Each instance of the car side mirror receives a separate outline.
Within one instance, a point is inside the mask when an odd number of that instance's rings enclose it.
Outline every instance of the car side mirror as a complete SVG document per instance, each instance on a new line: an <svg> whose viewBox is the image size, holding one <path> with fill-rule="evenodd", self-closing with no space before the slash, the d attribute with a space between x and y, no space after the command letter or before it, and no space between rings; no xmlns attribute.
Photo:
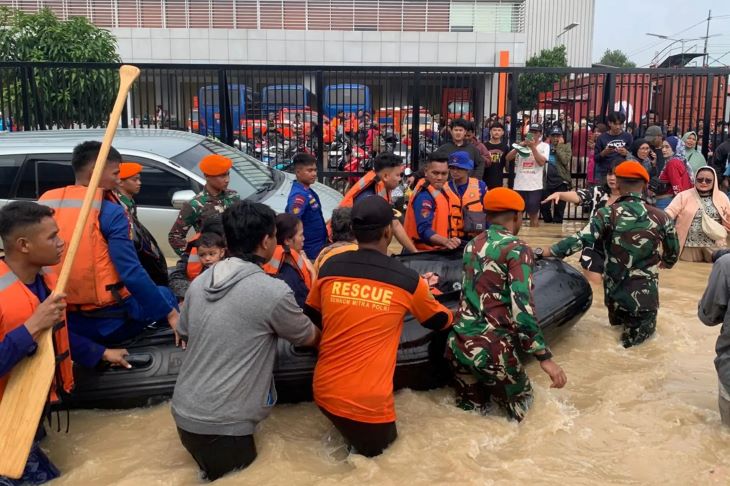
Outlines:
<svg viewBox="0 0 730 486"><path fill-rule="evenodd" d="M189 202L191 200L195 197L195 192L191 190L181 190L173 193L171 201L174 208L179 210L183 207L185 203Z"/></svg>

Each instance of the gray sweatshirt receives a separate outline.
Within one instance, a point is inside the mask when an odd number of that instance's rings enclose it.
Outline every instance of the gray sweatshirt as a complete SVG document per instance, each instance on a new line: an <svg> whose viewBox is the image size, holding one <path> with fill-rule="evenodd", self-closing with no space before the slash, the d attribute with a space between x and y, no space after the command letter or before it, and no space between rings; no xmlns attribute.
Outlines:
<svg viewBox="0 0 730 486"><path fill-rule="evenodd" d="M716 351L715 366L717 370L719 379L726 389L730 391L730 314L728 307L730 300L730 255L724 255L714 263L706 289L698 307L698 316L703 323L709 326L713 326L722 323L721 333L716 343Z"/></svg>
<svg viewBox="0 0 730 486"><path fill-rule="evenodd" d="M235 258L229 258L221 261L194 280L187 293L180 317L179 333L188 336L186 357L180 371L172 399L172 413L178 427L191 433L218 435L248 435L253 433L257 423L267 417L276 401L276 392L273 377L277 340L279 336L297 345L308 343L315 333L315 327L296 304L293 293L286 283L268 275L257 265Z"/></svg>

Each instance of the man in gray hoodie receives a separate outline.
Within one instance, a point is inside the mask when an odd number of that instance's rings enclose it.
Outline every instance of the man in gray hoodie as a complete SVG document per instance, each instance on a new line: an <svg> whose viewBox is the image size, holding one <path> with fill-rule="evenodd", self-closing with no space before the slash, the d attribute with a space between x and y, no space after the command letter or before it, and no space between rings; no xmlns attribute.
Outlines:
<svg viewBox="0 0 730 486"><path fill-rule="evenodd" d="M230 257L215 264L191 283L183 305L178 331L187 341L187 352L174 390L171 409L183 445L191 454L209 480L213 481L233 470L247 467L257 457L253 434L257 424L268 416L277 399L273 376L277 339L281 337L299 346L317 346L321 333L302 312L287 284L266 274L260 267L273 256L276 245L275 212L264 204L242 201L234 204L223 213L223 224Z"/></svg>
<svg viewBox="0 0 730 486"><path fill-rule="evenodd" d="M709 326L713 326L722 323L721 333L716 342L716 351L715 366L718 373L719 383L719 406L722 422L730 426L730 314L729 310L730 296L730 255L724 254L714 264L709 278L707 287L698 307L698 316L703 323Z"/></svg>

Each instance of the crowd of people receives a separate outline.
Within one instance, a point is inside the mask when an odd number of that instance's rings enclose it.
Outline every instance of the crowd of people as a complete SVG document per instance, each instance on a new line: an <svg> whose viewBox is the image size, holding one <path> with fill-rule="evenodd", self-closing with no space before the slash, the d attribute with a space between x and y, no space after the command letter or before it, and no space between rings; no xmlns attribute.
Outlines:
<svg viewBox="0 0 730 486"><path fill-rule="evenodd" d="M492 122L487 143L477 141L473 123L454 119L446 142L432 153L413 185L404 215L393 209L391 193L403 181L405 160L389 152L377 155L371 169L351 187L328 222L313 186L317 178L317 159L305 152L292 159L296 179L282 215L263 204L245 201L228 188L231 160L212 153L198 163L207 184L181 211L169 233L169 243L181 259L168 277L159 245L137 217L134 199L144 181L141 165L123 162L120 153L111 148L66 292L51 296L89 181L101 143L83 142L73 152L74 185L47 191L38 202L17 201L0 208L0 232L6 257L0 261L0 394L14 366L34 352L40 331L53 328L58 370L50 397L54 401L73 389L70 361L90 368L102 363L130 368L127 351L116 344L166 322L186 354L172 398L171 409L181 442L209 481L249 465L256 459L255 429L277 402L273 372L278 338L319 349L313 384L314 401L356 454L378 456L397 438L393 377L404 315L410 313L427 328L447 335L445 356L452 369L457 407L486 413L498 408L516 422L524 419L534 395L519 352L534 356L556 389L568 382L538 327L533 305L532 280L535 259L581 253L580 262L591 281L603 284L609 322L622 328L621 344L628 349L652 337L658 320L658 268L670 268L679 260L712 261L730 229L730 201L721 186L717 171L693 154L692 133L666 139L658 126L649 126L639 141L625 132L623 114L611 113L593 148L593 184L571 191L572 146L561 126L551 125L543 142L544 124L529 123L523 141L508 147L503 123ZM456 314L435 299L428 279L387 256L394 237L406 253L438 249L463 252L463 278L459 308ZM532 249L518 236L525 216L536 226L540 213L547 222L561 222L565 202L582 204L591 216L585 227L551 246ZM730 255L719 259L700 309L701 320L711 325L724 320L730 282ZM60 474L35 442L22 481L38 484ZM725 362L730 362L730 336L717 345L722 417L730 422L730 377ZM490 167L514 164L514 189L504 187Z"/></svg>

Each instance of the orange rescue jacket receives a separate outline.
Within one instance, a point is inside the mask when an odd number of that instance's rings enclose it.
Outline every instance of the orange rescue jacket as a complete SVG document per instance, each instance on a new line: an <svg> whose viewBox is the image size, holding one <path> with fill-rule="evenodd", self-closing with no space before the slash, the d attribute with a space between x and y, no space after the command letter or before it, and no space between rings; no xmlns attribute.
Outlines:
<svg viewBox="0 0 730 486"><path fill-rule="evenodd" d="M390 193L380 179L375 171L370 171L353 185L348 191L340 203L338 207L352 207L357 196L365 190L374 185L375 187L375 193L383 198L390 203Z"/></svg>
<svg viewBox="0 0 730 486"><path fill-rule="evenodd" d="M0 259L0 339L4 338L7 333L23 325L31 316L40 303L38 299L18 277L13 273L4 260ZM51 388L51 402L58 402L62 392L69 393L73 387L73 374L66 323L65 321L54 326L52 337L56 358L56 369ZM50 270L44 268L42 274L46 286L51 290L56 286L56 276ZM1 399L10 374L0 378L0 399Z"/></svg>
<svg viewBox="0 0 730 486"><path fill-rule="evenodd" d="M476 178L470 177L468 180L468 185L462 198L449 187L449 190L453 196L451 210L451 216L453 227L454 236L461 238L465 236L475 236L478 232L465 235L464 228L464 214L468 212L483 212L484 208L482 198L480 197L479 182Z"/></svg>
<svg viewBox="0 0 730 486"><path fill-rule="evenodd" d="M406 233L411 239L418 250L424 251L436 249L437 247L421 240L418 233L413 204L418 194L422 191L428 191L434 200L436 205L432 223L432 228L435 233L446 238L450 238L458 236L456 229L462 220L459 198L449 188L447 184L440 190L434 189L426 179L421 179L417 184L409 200L406 212L404 226Z"/></svg>
<svg viewBox="0 0 730 486"><path fill-rule="evenodd" d="M189 240L188 244L189 250L186 271L187 278L191 281L193 280L203 272L203 265L198 254L198 247L194 243L200 238L201 234L197 233Z"/></svg>
<svg viewBox="0 0 730 486"><path fill-rule="evenodd" d="M124 286L111 260L107 242L100 229L99 218L104 192L99 188L95 195L91 209L78 250L79 257L75 259L66 290L69 310L89 311L117 304L131 294ZM48 191L39 198L39 202L54 209L54 216L59 228L59 237L69 243L76 224L87 188L75 185ZM59 272L66 255L67 245L61 262L53 268Z"/></svg>
<svg viewBox="0 0 730 486"><path fill-rule="evenodd" d="M270 275L274 276L278 275L281 267L284 262L288 263L294 267L299 273L308 289L311 289L312 283L311 275L303 257L296 251L290 248L286 248L282 245L278 245L273 256L270 261L263 265L264 271Z"/></svg>

